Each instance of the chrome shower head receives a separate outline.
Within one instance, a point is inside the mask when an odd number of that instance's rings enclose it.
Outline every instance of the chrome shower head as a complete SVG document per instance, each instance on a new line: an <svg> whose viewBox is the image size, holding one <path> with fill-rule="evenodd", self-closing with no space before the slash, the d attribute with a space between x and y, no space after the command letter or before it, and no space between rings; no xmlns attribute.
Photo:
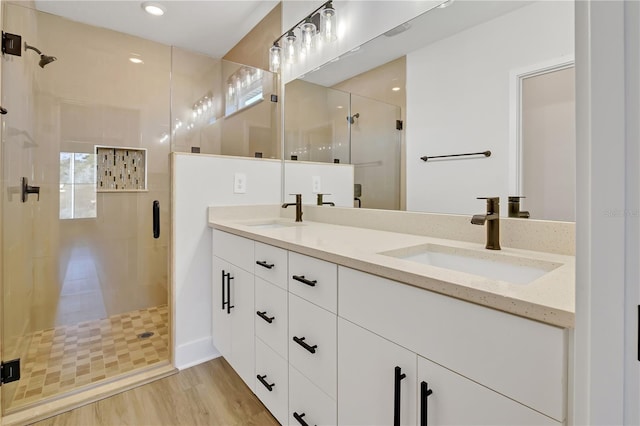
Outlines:
<svg viewBox="0 0 640 426"><path fill-rule="evenodd" d="M29 50L33 50L40 55L40 58L39 65L42 69L46 65L56 60L57 60L57 58L52 56L49 56L44 54L37 48L33 46L29 46L26 41L25 44L25 51L31 49Z"/></svg>

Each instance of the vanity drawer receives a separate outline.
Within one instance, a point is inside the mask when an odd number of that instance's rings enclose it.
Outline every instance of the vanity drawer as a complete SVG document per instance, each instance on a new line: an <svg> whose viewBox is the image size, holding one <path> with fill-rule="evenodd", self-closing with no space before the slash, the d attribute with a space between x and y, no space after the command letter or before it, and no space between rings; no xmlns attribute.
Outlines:
<svg viewBox="0 0 640 426"><path fill-rule="evenodd" d="M288 260L287 251L283 249L258 242L255 242L255 262L254 267L255 275L281 287L286 290L287 288L287 268Z"/></svg>
<svg viewBox="0 0 640 426"><path fill-rule="evenodd" d="M289 291L307 300L332 312L337 312L337 265L311 257L292 252L289 252L289 262L288 287Z"/></svg>
<svg viewBox="0 0 640 426"><path fill-rule="evenodd" d="M241 237L225 232L214 229L212 231L212 251L213 255L218 257L253 274L254 256L254 241L246 238Z"/></svg>
<svg viewBox="0 0 640 426"><path fill-rule="evenodd" d="M288 324L287 297L287 292L279 287L272 284L256 276L255 281L255 334L261 339L281 356L287 359L287 328Z"/></svg>
<svg viewBox="0 0 640 426"><path fill-rule="evenodd" d="M258 338L256 338L256 370L255 393L262 402L277 420L282 424L286 424L288 413L288 363Z"/></svg>
<svg viewBox="0 0 640 426"><path fill-rule="evenodd" d="M567 358L567 335L565 330L509 314L344 267L339 267L340 316L357 324L459 374L562 422L566 418Z"/></svg>
<svg viewBox="0 0 640 426"><path fill-rule="evenodd" d="M290 293L289 298L289 362L331 397L336 399L337 385L336 381L337 369L337 319L336 315Z"/></svg>
<svg viewBox="0 0 640 426"><path fill-rule="evenodd" d="M289 371L289 424L292 426L297 426L302 424L293 416L296 414L302 418L308 425L333 425L337 424L337 403L309 380L295 368L290 366Z"/></svg>

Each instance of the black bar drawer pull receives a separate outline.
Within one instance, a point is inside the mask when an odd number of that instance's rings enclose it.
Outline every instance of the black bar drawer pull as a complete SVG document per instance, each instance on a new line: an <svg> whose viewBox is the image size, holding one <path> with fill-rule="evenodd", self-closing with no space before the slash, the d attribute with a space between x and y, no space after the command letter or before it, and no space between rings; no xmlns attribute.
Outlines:
<svg viewBox="0 0 640 426"><path fill-rule="evenodd" d="M275 318L276 317L269 317L266 315L266 311L262 312L258 311L255 313L264 320L270 324L272 323Z"/></svg>
<svg viewBox="0 0 640 426"><path fill-rule="evenodd" d="M231 276L231 273L227 273L227 283L226 281L227 289L227 299L226 304L227 310L227 314L231 314L231 309L235 307L230 304L230 284L232 279L234 279L235 278Z"/></svg>
<svg viewBox="0 0 640 426"><path fill-rule="evenodd" d="M225 294L225 282L226 274L224 270L222 270L222 282L221 280L222 286L221 284L222 290L222 305L221 309L224 310L226 305Z"/></svg>
<svg viewBox="0 0 640 426"><path fill-rule="evenodd" d="M401 410L401 380L406 379L406 374L402 373L400 367L396 365L395 369L394 392L394 426L400 426Z"/></svg>
<svg viewBox="0 0 640 426"><path fill-rule="evenodd" d="M265 261L256 261L256 265L257 264L263 267L269 269L271 269L276 265L268 263Z"/></svg>
<svg viewBox="0 0 640 426"><path fill-rule="evenodd" d="M428 398L433 392L428 386L428 382L422 381L420 387L420 426L428 426Z"/></svg>
<svg viewBox="0 0 640 426"><path fill-rule="evenodd" d="M306 339L305 337L299 338L295 336L294 335L293 340L305 349L311 353L314 354L316 353L316 348L319 346L315 345L311 346L307 344L304 340Z"/></svg>
<svg viewBox="0 0 640 426"><path fill-rule="evenodd" d="M299 414L296 412L294 412L293 415L294 418L298 421L300 425L305 426L309 426L308 423L302 418L306 415L305 413Z"/></svg>
<svg viewBox="0 0 640 426"><path fill-rule="evenodd" d="M306 279L304 275L293 275L292 277L293 279L309 286L313 287L317 284L317 280L310 280Z"/></svg>
<svg viewBox="0 0 640 426"><path fill-rule="evenodd" d="M266 375L261 376L258 373L257 378L267 389L270 393L275 385L276 384L270 384L264 379L268 376Z"/></svg>

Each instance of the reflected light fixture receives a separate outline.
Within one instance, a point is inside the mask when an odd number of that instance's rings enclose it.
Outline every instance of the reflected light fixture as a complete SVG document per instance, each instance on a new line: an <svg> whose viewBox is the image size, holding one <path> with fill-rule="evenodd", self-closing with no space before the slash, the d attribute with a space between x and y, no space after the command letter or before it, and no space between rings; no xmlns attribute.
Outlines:
<svg viewBox="0 0 640 426"><path fill-rule="evenodd" d="M394 87L390 90L395 91L396 91L396 92L401 90L401 88L396 86L397 87Z"/></svg>
<svg viewBox="0 0 640 426"><path fill-rule="evenodd" d="M315 50L320 50L323 42L331 42L337 40L336 12L331 0L326 2L298 22L292 27L277 38L269 50L269 69L273 72L279 72L283 63L292 64L298 62L301 58L309 56ZM298 31L299 37L295 36Z"/></svg>
<svg viewBox="0 0 640 426"><path fill-rule="evenodd" d="M140 64L144 63L143 60L138 57L137 57L134 56L129 58L129 61L135 64Z"/></svg>
<svg viewBox="0 0 640 426"><path fill-rule="evenodd" d="M166 12L166 8L162 5L154 2L143 2L141 5L142 9L147 13L154 16L162 16Z"/></svg>

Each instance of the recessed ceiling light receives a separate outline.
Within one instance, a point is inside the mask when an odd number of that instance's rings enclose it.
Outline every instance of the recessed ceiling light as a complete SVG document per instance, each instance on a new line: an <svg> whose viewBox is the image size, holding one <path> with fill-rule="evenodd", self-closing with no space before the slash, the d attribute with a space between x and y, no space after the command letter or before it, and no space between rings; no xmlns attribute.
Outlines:
<svg viewBox="0 0 640 426"><path fill-rule="evenodd" d="M395 91L396 91L396 92L401 90L401 88L399 87L394 87L390 90Z"/></svg>
<svg viewBox="0 0 640 426"><path fill-rule="evenodd" d="M139 64L143 63L143 60L137 57L131 57L130 56L129 61L135 64Z"/></svg>
<svg viewBox="0 0 640 426"><path fill-rule="evenodd" d="M141 5L142 9L149 14L156 16L162 16L166 12L166 8L163 6L157 3L151 2L143 2Z"/></svg>
<svg viewBox="0 0 640 426"><path fill-rule="evenodd" d="M452 4L453 4L454 0L448 0L444 2L437 6L437 8L441 8L442 9L448 7Z"/></svg>

